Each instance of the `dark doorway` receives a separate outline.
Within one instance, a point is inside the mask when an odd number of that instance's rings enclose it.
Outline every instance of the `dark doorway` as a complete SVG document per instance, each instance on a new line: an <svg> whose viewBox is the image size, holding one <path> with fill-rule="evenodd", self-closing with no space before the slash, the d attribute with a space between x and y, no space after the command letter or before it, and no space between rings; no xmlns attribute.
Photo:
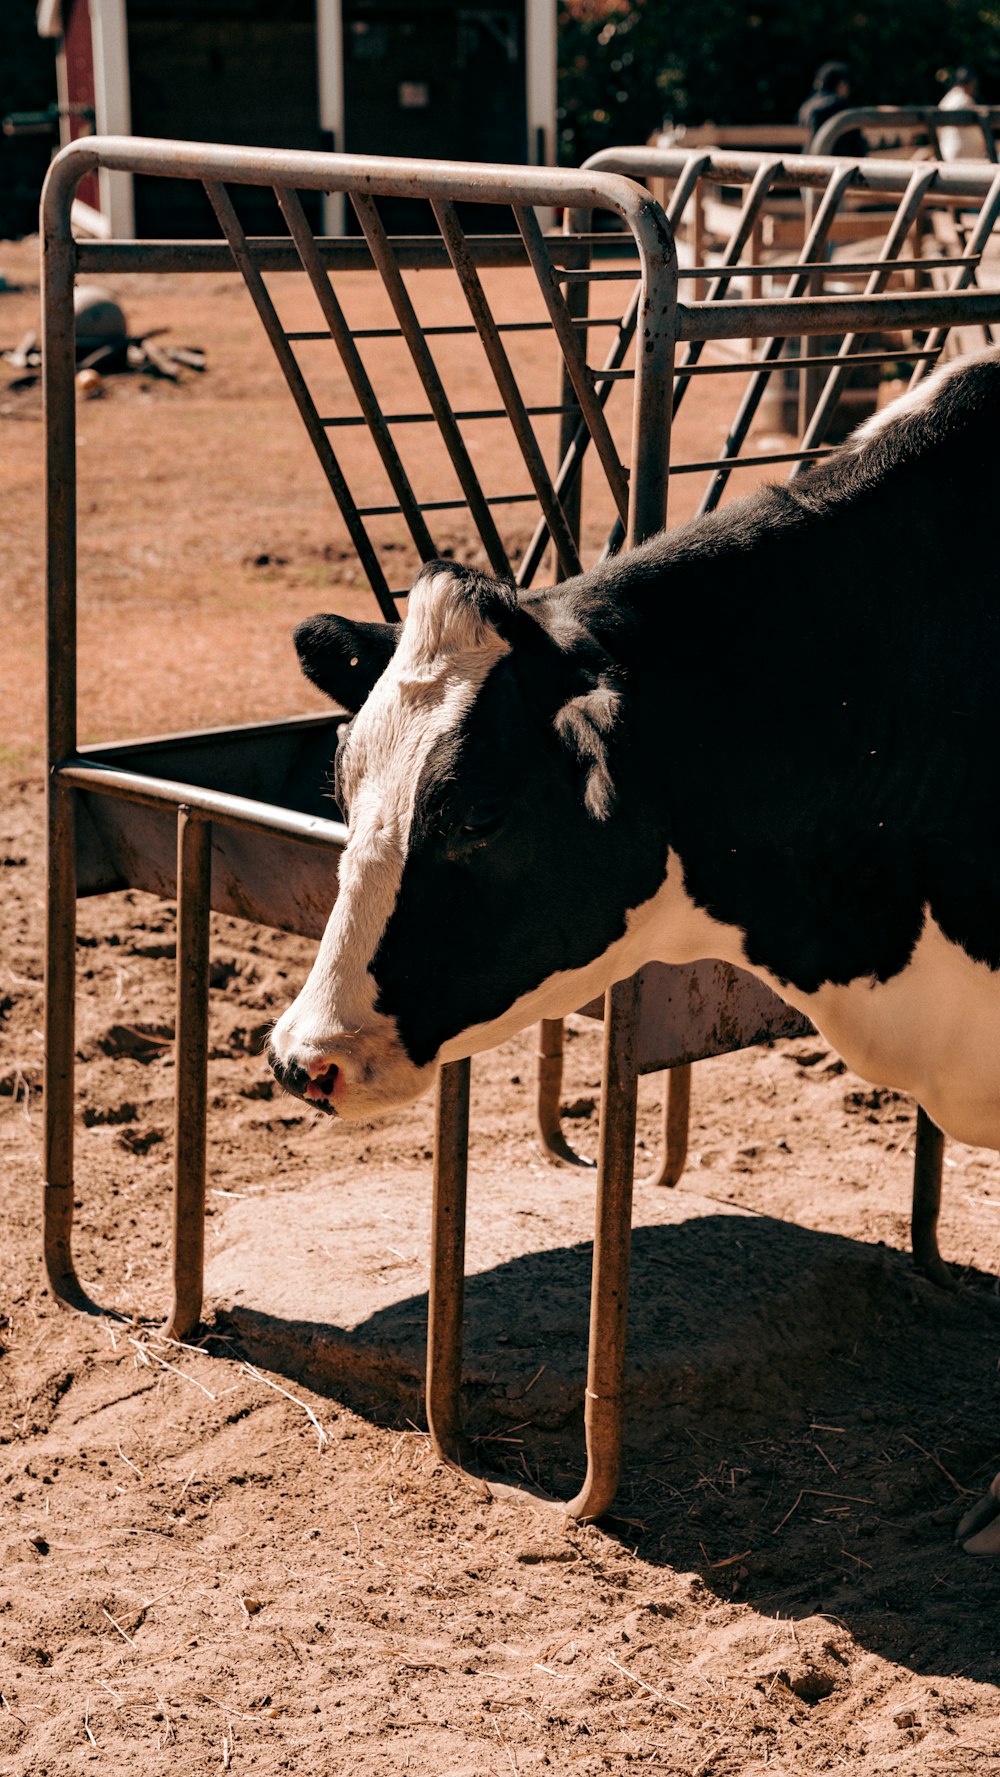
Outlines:
<svg viewBox="0 0 1000 1777"><path fill-rule="evenodd" d="M524 0L493 6L457 5L437 0L419 6L408 0L344 0L345 144L347 151L416 157L524 163L527 143ZM405 200L383 200L378 207L392 232L426 232L434 227L427 206ZM502 214L490 206L464 206L463 225L480 230L495 229Z"/></svg>
<svg viewBox="0 0 1000 1777"><path fill-rule="evenodd" d="M315 0L202 0L128 0L128 32L133 132L138 135L312 150L328 146L320 131ZM199 182L136 178L135 182L136 230L138 237L201 237L218 235L218 224ZM285 233L276 204L267 190L230 187L241 222L250 234ZM320 201L317 193L303 195L311 225L319 225Z"/></svg>

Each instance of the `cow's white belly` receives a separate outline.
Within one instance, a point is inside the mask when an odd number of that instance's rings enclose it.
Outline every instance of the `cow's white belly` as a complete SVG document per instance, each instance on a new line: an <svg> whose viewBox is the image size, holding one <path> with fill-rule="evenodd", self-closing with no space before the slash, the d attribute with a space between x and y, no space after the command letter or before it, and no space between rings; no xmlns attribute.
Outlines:
<svg viewBox="0 0 1000 1777"><path fill-rule="evenodd" d="M1000 976L974 962L929 919L908 967L886 985L859 980L847 986L827 986L815 994L800 993L747 961L741 929L714 920L686 895L679 858L671 852L664 884L652 899L630 913L626 933L588 966L556 974L516 1001L502 1018L466 1030L442 1047L439 1059L446 1062L491 1048L539 1018L565 1016L651 960L680 965L715 957L754 973L784 999L804 1012L856 1073L872 1082L912 1093L947 1134L971 1144L1000 1148Z"/></svg>
<svg viewBox="0 0 1000 1777"><path fill-rule="evenodd" d="M647 910L657 939L656 958L677 963L711 954L751 971L810 1018L856 1073L872 1082L912 1093L941 1128L954 1137L971 1144L1000 1148L1000 977L949 941L929 915L908 967L884 985L861 979L846 986L827 986L814 994L800 993L747 961L740 929L713 921L689 900L681 885L679 863L672 855L666 883Z"/></svg>
<svg viewBox="0 0 1000 1777"><path fill-rule="evenodd" d="M847 987L825 987L817 995L795 998L853 1069L867 1079L912 1093L942 1130L966 1143L1000 1148L1000 977L945 938L935 921L929 918L908 967L885 985L856 982Z"/></svg>

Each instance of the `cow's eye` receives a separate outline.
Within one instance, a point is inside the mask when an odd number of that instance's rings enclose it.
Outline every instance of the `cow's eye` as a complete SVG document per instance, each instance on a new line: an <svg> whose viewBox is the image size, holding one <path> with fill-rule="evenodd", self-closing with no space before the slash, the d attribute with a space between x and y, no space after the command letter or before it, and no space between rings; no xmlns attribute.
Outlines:
<svg viewBox="0 0 1000 1777"><path fill-rule="evenodd" d="M505 811L501 808L495 808L490 810L478 811L468 814L459 827L459 832L462 837L474 839L487 837L497 831L503 820Z"/></svg>
<svg viewBox="0 0 1000 1777"><path fill-rule="evenodd" d="M453 825L448 836L449 848L458 853L466 853L483 845L498 832L504 823L507 811L504 807L496 805L466 812L462 819Z"/></svg>

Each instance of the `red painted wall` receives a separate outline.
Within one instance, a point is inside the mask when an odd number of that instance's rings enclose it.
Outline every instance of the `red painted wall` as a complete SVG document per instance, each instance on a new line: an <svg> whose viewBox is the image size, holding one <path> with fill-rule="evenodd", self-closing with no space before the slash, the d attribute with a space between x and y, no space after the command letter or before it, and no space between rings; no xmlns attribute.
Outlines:
<svg viewBox="0 0 1000 1777"><path fill-rule="evenodd" d="M93 106L95 101L93 41L89 0L62 0L63 42L66 64L69 103ZM97 174L87 174L78 188L78 196L96 209L100 207ZM84 118L73 117L68 121L71 140L92 132L91 127Z"/></svg>

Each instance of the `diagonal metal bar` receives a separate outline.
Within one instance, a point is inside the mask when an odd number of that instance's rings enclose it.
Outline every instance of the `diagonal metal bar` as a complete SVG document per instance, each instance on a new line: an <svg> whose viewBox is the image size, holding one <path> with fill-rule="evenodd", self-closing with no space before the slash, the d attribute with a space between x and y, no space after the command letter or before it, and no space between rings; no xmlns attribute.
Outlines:
<svg viewBox="0 0 1000 1777"><path fill-rule="evenodd" d="M722 268L710 281L705 300L710 303L724 299L731 281L732 268L738 265L745 245L751 234L768 191L774 183L785 176L784 162L779 158L761 163L754 176L732 235L723 255ZM700 360L704 347L704 341L692 341L677 375L674 391L673 410L676 415L691 379L683 374Z"/></svg>
<svg viewBox="0 0 1000 1777"><path fill-rule="evenodd" d="M289 188L275 187L275 195L340 357L421 560L430 561L436 556L436 548L422 513L329 276L320 259L315 240L297 192Z"/></svg>
<svg viewBox="0 0 1000 1777"><path fill-rule="evenodd" d="M553 330L562 352L563 360L583 417L598 453L620 516L627 521L628 501L628 480L594 386L594 379L561 289L534 210L514 205L514 215L550 317Z"/></svg>
<svg viewBox="0 0 1000 1777"><path fill-rule="evenodd" d="M511 579L511 565L484 495L436 365L427 343L390 241L372 198L361 193L351 193L351 199L374 261L388 295L415 368L423 386L474 522L494 572L505 580Z"/></svg>
<svg viewBox="0 0 1000 1777"><path fill-rule="evenodd" d="M515 377L500 336L453 204L433 198L432 209L463 291L540 506L545 516L563 573L571 576L582 570L570 524L560 503L539 447Z"/></svg>
<svg viewBox="0 0 1000 1777"><path fill-rule="evenodd" d="M615 385L611 373L619 367L634 337L639 311L641 286L637 284L626 310L618 324L618 330L601 369L593 372L596 397L602 407L606 404ZM583 461L591 441L591 433L581 419L566 450L554 483L560 502L573 489L582 471ZM537 571L549 539L549 527L543 515L518 568L517 585L529 585ZM619 547L626 530L620 515L615 522L615 534Z"/></svg>
<svg viewBox="0 0 1000 1777"><path fill-rule="evenodd" d="M937 163L928 163L915 168L885 239L882 265L869 277L863 295L867 297L876 295L883 291L894 269L894 261L898 258L925 196L937 179ZM800 442L804 450L822 442L845 380L852 366L850 360L856 347L862 348L867 335L847 332L842 340L838 355L840 362L830 373L818 402Z"/></svg>
<svg viewBox="0 0 1000 1777"><path fill-rule="evenodd" d="M965 245L965 252L977 262L991 236L1000 214L1000 174L998 174L985 198L972 231ZM963 263L950 287L954 292L976 285L976 263ZM939 326L930 331L925 342L925 349L937 356L942 348L950 330L948 326ZM917 384L931 366L926 360L916 366L911 381L911 387ZM983 329L992 342L992 330L987 323Z"/></svg>
<svg viewBox="0 0 1000 1777"><path fill-rule="evenodd" d="M262 276L255 263L226 186L212 180L204 180L205 189L260 318L337 504L384 618L395 622L398 612L387 581L294 354L287 341Z"/></svg>
<svg viewBox="0 0 1000 1777"><path fill-rule="evenodd" d="M856 179L858 164L849 162L833 173L804 241L800 256L802 268L791 276L785 294L788 299L806 294L810 285L813 265L822 253L834 219L844 196ZM758 360L762 367L749 380L721 454L724 459L738 457L773 370L780 368L780 354L785 341L779 335L763 341ZM698 508L699 515L715 509L729 480L730 470L721 467L711 479Z"/></svg>
<svg viewBox="0 0 1000 1777"><path fill-rule="evenodd" d="M692 196L696 194L698 184L703 175L711 171L712 157L709 152L700 155L696 155L686 162L671 197L666 213L672 229L676 232L680 225L684 211Z"/></svg>

